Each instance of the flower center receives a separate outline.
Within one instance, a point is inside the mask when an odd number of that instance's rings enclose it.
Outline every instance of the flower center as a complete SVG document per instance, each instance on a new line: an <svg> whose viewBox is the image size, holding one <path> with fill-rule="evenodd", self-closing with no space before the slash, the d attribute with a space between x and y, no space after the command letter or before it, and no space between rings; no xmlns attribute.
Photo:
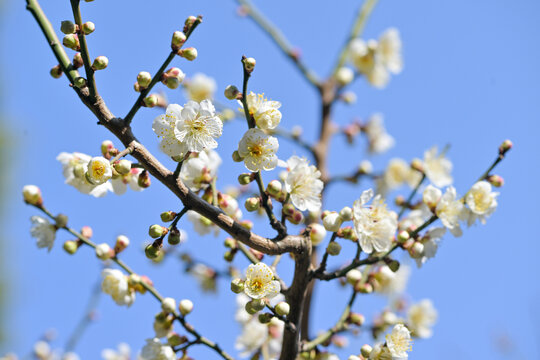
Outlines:
<svg viewBox="0 0 540 360"><path fill-rule="evenodd" d="M391 334L390 337L391 339L395 349L399 352L404 352L411 351L412 349L411 339L406 338L397 334Z"/></svg>
<svg viewBox="0 0 540 360"><path fill-rule="evenodd" d="M251 156L258 157L260 157L263 153L263 149L260 145L256 144L248 147L248 151L250 152Z"/></svg>
<svg viewBox="0 0 540 360"><path fill-rule="evenodd" d="M105 171L105 166L102 164L97 162L92 164L92 171L95 177L101 177L104 175Z"/></svg>
<svg viewBox="0 0 540 360"><path fill-rule="evenodd" d="M253 292L259 292L263 289L264 285L262 281L258 279L254 279L256 280L252 280L251 284L251 288Z"/></svg>

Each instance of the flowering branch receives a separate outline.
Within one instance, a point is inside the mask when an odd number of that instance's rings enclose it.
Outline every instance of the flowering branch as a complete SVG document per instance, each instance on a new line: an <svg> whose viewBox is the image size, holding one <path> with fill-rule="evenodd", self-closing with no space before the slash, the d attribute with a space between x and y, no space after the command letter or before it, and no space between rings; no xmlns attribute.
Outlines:
<svg viewBox="0 0 540 360"><path fill-rule="evenodd" d="M84 64L85 72L87 79L87 85L89 89L91 98L94 99L97 93L97 87L95 81L94 74L94 70L91 65L90 54L87 46L85 34L82 30L82 21L79 4L80 4L80 0L70 0L71 5L74 18L75 22L78 27L77 35L80 43L80 50L82 59Z"/></svg>

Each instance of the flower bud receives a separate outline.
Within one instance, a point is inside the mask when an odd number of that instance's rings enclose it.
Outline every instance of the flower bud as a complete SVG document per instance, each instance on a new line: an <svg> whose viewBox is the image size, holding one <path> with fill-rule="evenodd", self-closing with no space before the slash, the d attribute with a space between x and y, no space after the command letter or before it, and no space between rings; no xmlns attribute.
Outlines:
<svg viewBox="0 0 540 360"><path fill-rule="evenodd" d="M290 222L295 225L301 224L304 219L302 212L295 210L292 215L290 215L287 217Z"/></svg>
<svg viewBox="0 0 540 360"><path fill-rule="evenodd" d="M235 249L237 248L237 244L235 239L231 238L226 238L224 242L224 245L226 248Z"/></svg>
<svg viewBox="0 0 540 360"><path fill-rule="evenodd" d="M359 164L358 168L358 172L361 174L369 174L373 171L373 167L372 163L368 160L364 160Z"/></svg>
<svg viewBox="0 0 540 360"><path fill-rule="evenodd" d="M315 223L314 223L309 226L311 227L310 234L310 239L313 245L318 245L323 241L326 236L327 232L325 228L321 224Z"/></svg>
<svg viewBox="0 0 540 360"><path fill-rule="evenodd" d="M289 314L290 310L290 306L287 302L283 301L281 302L280 302L275 306L275 310L278 315L282 316L286 316Z"/></svg>
<svg viewBox="0 0 540 360"><path fill-rule="evenodd" d="M145 71L141 71L137 76L137 84L139 85L139 89L144 89L149 86L152 80L151 74L150 73Z"/></svg>
<svg viewBox="0 0 540 360"><path fill-rule="evenodd" d="M361 355L365 358L367 359L372 351L372 347L370 345L366 344L364 344L361 348Z"/></svg>
<svg viewBox="0 0 540 360"><path fill-rule="evenodd" d="M235 150L232 155L232 158L234 162L241 162L245 159L242 158L237 150Z"/></svg>
<svg viewBox="0 0 540 360"><path fill-rule="evenodd" d="M177 333L173 333L175 332L171 333L167 336L167 344L172 347L175 347L183 344L187 342L188 340L186 336L182 336Z"/></svg>
<svg viewBox="0 0 540 360"><path fill-rule="evenodd" d="M110 140L104 140L101 144L101 145L100 149L103 156L108 156L110 150L114 149L114 145L112 141Z"/></svg>
<svg viewBox="0 0 540 360"><path fill-rule="evenodd" d="M85 78L81 77L78 77L74 79L73 86L77 88L82 89L86 87L87 83Z"/></svg>
<svg viewBox="0 0 540 360"><path fill-rule="evenodd" d="M63 244L63 248L67 253L72 255L75 254L78 249L79 245L78 245L77 241L72 240L68 240Z"/></svg>
<svg viewBox="0 0 540 360"><path fill-rule="evenodd" d="M340 68L339 68L335 75L335 79L337 83L341 86L344 86L348 84L353 81L354 77L354 73L350 68L346 67L342 67Z"/></svg>
<svg viewBox="0 0 540 360"><path fill-rule="evenodd" d="M140 173L137 182L139 187L146 188L148 188L151 184L150 176L146 170L144 170L144 171Z"/></svg>
<svg viewBox="0 0 540 360"><path fill-rule="evenodd" d="M274 197L276 197L281 193L282 189L282 185L280 181L276 180L271 180L267 186L267 190L268 194Z"/></svg>
<svg viewBox="0 0 540 360"><path fill-rule="evenodd" d="M296 210L292 204L288 203L289 204L285 204L282 209L283 214L289 216L293 215Z"/></svg>
<svg viewBox="0 0 540 360"><path fill-rule="evenodd" d="M61 22L61 26L60 28L61 32L67 35L70 34L74 34L77 30L77 25L72 22L68 20L66 20Z"/></svg>
<svg viewBox="0 0 540 360"><path fill-rule="evenodd" d="M255 211L259 209L261 205L261 199L258 197L250 197L246 199L245 204L244 204L247 211L251 212Z"/></svg>
<svg viewBox="0 0 540 360"><path fill-rule="evenodd" d="M67 226L68 221L68 217L67 216L63 214L60 214L55 217L56 227L59 228L63 228L66 226Z"/></svg>
<svg viewBox="0 0 540 360"><path fill-rule="evenodd" d="M352 312L354 313L350 313L349 317L349 321L353 324L357 325L358 326L362 326L365 321L365 317L361 314L357 313Z"/></svg>
<svg viewBox="0 0 540 360"><path fill-rule="evenodd" d="M422 257L424 250L424 245L420 242L416 241L408 250L409 253L411 257L416 259Z"/></svg>
<svg viewBox="0 0 540 360"><path fill-rule="evenodd" d="M503 155L513 147L513 142L507 139L500 145L499 150L499 154L502 155Z"/></svg>
<svg viewBox="0 0 540 360"><path fill-rule="evenodd" d="M121 175L125 175L129 173L131 169L131 163L129 160L123 159L119 161L117 161L114 165L114 169Z"/></svg>
<svg viewBox="0 0 540 360"><path fill-rule="evenodd" d="M387 262L387 265L390 269L394 273L398 271L400 267L400 265L399 261L395 260L391 260Z"/></svg>
<svg viewBox="0 0 540 360"><path fill-rule="evenodd" d="M245 309L248 313L252 315L265 308L265 303L263 299L252 299L245 305Z"/></svg>
<svg viewBox="0 0 540 360"><path fill-rule="evenodd" d="M25 185L23 188L23 198L26 203L37 206L41 206L43 203L41 192L39 188L37 186L33 185Z"/></svg>
<svg viewBox="0 0 540 360"><path fill-rule="evenodd" d="M166 211L160 214L160 216L161 220L164 222L169 222L173 220L177 215L177 213L173 211Z"/></svg>
<svg viewBox="0 0 540 360"><path fill-rule="evenodd" d="M162 310L167 313L173 313L176 309L176 303L175 299L170 297L167 297L163 299L161 305Z"/></svg>
<svg viewBox="0 0 540 360"><path fill-rule="evenodd" d="M92 22L84 22L86 23L82 24L82 30L86 36L87 35L88 35L95 31L95 24Z"/></svg>
<svg viewBox="0 0 540 360"><path fill-rule="evenodd" d="M130 242L128 237L124 235L119 235L116 239L116 241L114 249L115 253L117 254L121 252L128 247Z"/></svg>
<svg viewBox="0 0 540 360"><path fill-rule="evenodd" d="M409 239L410 237L410 235L408 231L404 230L398 233L397 240L399 243L403 243Z"/></svg>
<svg viewBox="0 0 540 360"><path fill-rule="evenodd" d="M246 185L252 182L253 180L251 174L243 173L238 176L238 181L240 185Z"/></svg>
<svg viewBox="0 0 540 360"><path fill-rule="evenodd" d="M349 207L344 207L339 213L340 218L341 216L342 221L351 221L353 218L353 212L351 208Z"/></svg>
<svg viewBox="0 0 540 360"><path fill-rule="evenodd" d="M343 93L342 93L340 97L340 98L344 103L349 105L352 104L356 103L357 99L357 97L355 93L351 91L347 91Z"/></svg>
<svg viewBox="0 0 540 360"><path fill-rule="evenodd" d="M145 106L151 108L155 107L158 103L159 100L157 95L155 94L151 94L143 100Z"/></svg>
<svg viewBox="0 0 540 360"><path fill-rule="evenodd" d="M234 259L236 252L237 251L226 251L223 256L225 261L230 262L232 262Z"/></svg>
<svg viewBox="0 0 540 360"><path fill-rule="evenodd" d="M341 245L338 243L334 241L329 243L326 250L328 254L332 256L338 256L341 250Z"/></svg>
<svg viewBox="0 0 540 360"><path fill-rule="evenodd" d="M197 17L191 15L187 18L186 18L185 22L184 26L185 24L184 32L187 32L193 25L197 20Z"/></svg>
<svg viewBox="0 0 540 360"><path fill-rule="evenodd" d="M243 292L244 290L244 282L242 279L236 278L231 281L231 291L232 291L237 294Z"/></svg>
<svg viewBox="0 0 540 360"><path fill-rule="evenodd" d="M171 245L178 245L181 241L181 231L176 228L172 228L174 229L171 229L168 235L168 243Z"/></svg>
<svg viewBox="0 0 540 360"><path fill-rule="evenodd" d="M414 170L418 171L418 172L422 173L424 172L424 168L423 161L417 158L414 158L411 162L410 167Z"/></svg>
<svg viewBox="0 0 540 360"><path fill-rule="evenodd" d="M328 212L330 213L323 214L323 224L325 228L327 231L336 232L338 231L342 223L342 219L338 213L336 212Z"/></svg>
<svg viewBox="0 0 540 360"><path fill-rule="evenodd" d="M73 62L72 60L73 65L76 69L81 68L84 64L81 53L79 52L77 52L73 57Z"/></svg>
<svg viewBox="0 0 540 360"><path fill-rule="evenodd" d="M93 232L91 227L87 226L83 226L80 232L82 236L86 238L86 239L90 239L93 235Z"/></svg>
<svg viewBox="0 0 540 360"><path fill-rule="evenodd" d="M155 224L151 226L150 225L149 232L150 237L154 238L158 238L163 236L167 234L168 233L168 229L157 224Z"/></svg>
<svg viewBox="0 0 540 360"><path fill-rule="evenodd" d="M152 260L158 258L159 254L160 256L160 251L159 247L154 246L153 244L149 244L145 249L145 253L146 257Z"/></svg>
<svg viewBox="0 0 540 360"><path fill-rule="evenodd" d="M186 40L186 36L183 32L179 31L175 31L173 34L171 42L171 47L174 49L178 49L183 45Z"/></svg>
<svg viewBox="0 0 540 360"><path fill-rule="evenodd" d="M502 187L504 184L504 180L501 176L497 175L489 175L486 180L493 186L496 187Z"/></svg>
<svg viewBox="0 0 540 360"><path fill-rule="evenodd" d="M106 68L107 68L108 64L109 61L107 57L103 56L98 56L94 61L92 65L92 69L97 70L102 70Z"/></svg>
<svg viewBox="0 0 540 360"><path fill-rule="evenodd" d="M228 85L225 89L224 94L227 99L231 100L235 100L237 97L239 93L239 91L237 87L233 85Z"/></svg>
<svg viewBox="0 0 540 360"><path fill-rule="evenodd" d="M347 282L351 284L351 285L355 285L362 277L362 273L358 270L356 269L352 269L347 272L346 277Z"/></svg>
<svg viewBox="0 0 540 360"><path fill-rule="evenodd" d="M191 301L187 299L184 299L180 301L179 306L180 313L184 316L192 312L194 306L192 302L193 301Z"/></svg>
<svg viewBox="0 0 540 360"><path fill-rule="evenodd" d="M185 77L185 74L179 68L173 67L166 71L162 76L162 83L164 83L168 88L172 89L176 89L181 84Z"/></svg>
<svg viewBox="0 0 540 360"><path fill-rule="evenodd" d="M60 65L57 65L52 68L51 67L50 74L51 76L56 79L60 78L62 76L63 72Z"/></svg>
<svg viewBox="0 0 540 360"><path fill-rule="evenodd" d="M100 259L105 261L113 257L114 257L114 252L107 243L104 243L97 245L95 249L96 256Z"/></svg>
<svg viewBox="0 0 540 360"><path fill-rule="evenodd" d="M270 323L273 317L273 314L269 313L263 313L258 315L258 319L261 324L266 324Z"/></svg>
<svg viewBox="0 0 540 360"><path fill-rule="evenodd" d="M182 57L189 61L192 61L196 59L198 55L197 49L193 47L188 47L190 48L182 49L178 50L177 54Z"/></svg>
<svg viewBox="0 0 540 360"><path fill-rule="evenodd" d="M250 57L251 58L245 58L242 60L244 65L244 67L247 72L251 72L253 71L256 64L256 60L254 58Z"/></svg>

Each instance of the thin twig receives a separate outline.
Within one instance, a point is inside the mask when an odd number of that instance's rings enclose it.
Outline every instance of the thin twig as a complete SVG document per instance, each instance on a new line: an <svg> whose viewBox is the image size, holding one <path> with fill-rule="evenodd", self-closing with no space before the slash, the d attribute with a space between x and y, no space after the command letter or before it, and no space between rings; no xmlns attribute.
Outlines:
<svg viewBox="0 0 540 360"><path fill-rule="evenodd" d="M96 82L94 76L94 71L91 65L91 60L84 32L82 30L82 19L79 6L80 0L70 0L71 5L74 18L75 22L78 26L78 30L77 35L79 40L80 46L80 50L85 70L87 81L87 85L89 89L90 93L90 97L95 100L97 92Z"/></svg>

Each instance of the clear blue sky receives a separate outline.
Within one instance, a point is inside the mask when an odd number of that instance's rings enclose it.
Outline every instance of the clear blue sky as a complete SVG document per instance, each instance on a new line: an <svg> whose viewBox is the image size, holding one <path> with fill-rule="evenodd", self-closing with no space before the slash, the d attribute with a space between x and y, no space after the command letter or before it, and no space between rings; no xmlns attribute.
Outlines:
<svg viewBox="0 0 540 360"><path fill-rule="evenodd" d="M411 159L433 145L451 144L449 155L454 163L455 186L462 195L494 158L500 141L510 137L516 146L496 172L506 179L497 210L485 226L472 227L459 240L447 235L436 258L414 273L407 291L414 300L430 297L441 314L432 339L415 342L411 359L539 359L540 322L537 256L540 247L537 234L538 210L540 82L539 2L532 0L381 1L367 25L364 35L374 38L391 25L400 29L404 45L405 68L403 74L393 77L387 89L379 92L360 80L352 87L359 99L355 106L338 105L334 120L342 125L355 116L363 117L377 111L384 113L388 129L398 142L388 154L371 159L379 169L392 157ZM0 24L2 49L0 53L2 92L0 103L11 142L8 192L2 203L7 211L2 223L8 251L2 255L7 267L9 316L0 320L10 336L0 350L25 354L44 331L53 326L59 334L54 346L61 347L76 325L101 268L90 249L83 249L75 256L67 256L60 246L67 237L60 233L53 252L38 251L28 233L30 216L36 212L20 202L19 189L31 182L41 187L50 210L67 213L73 226L92 225L96 241L112 243L120 232L129 236L133 244L123 256L138 272L150 275L163 295L197 300L191 321L201 332L234 353L232 342L240 328L233 322L234 298L223 281L219 295L199 295L195 281L183 274L181 265L172 259L154 267L140 254L148 226L158 221L160 211L177 208L179 203L157 182L145 192L94 199L64 185L57 154L63 150L97 154L101 141L111 137L104 128L96 126L91 113L82 105L64 80L53 80L47 72L56 63L42 35L21 1L6 1ZM116 116L124 116L136 97L131 87L139 70L155 71L168 53L170 37L188 15L203 14L205 19L189 43L200 51L196 62L174 61L188 76L201 71L218 80L218 99L225 102L222 92L227 83L241 84L241 54L257 58L257 67L249 87L283 103L283 126L303 125L307 140L315 137L318 114L316 94L271 42L250 20L237 17L235 1L159 2L98 1L83 4L83 19L95 22L97 31L88 38L92 56L108 55L110 68L97 74L99 90ZM360 2L356 1L277 1L256 3L302 52L305 62L323 77L328 74ZM131 309L119 308L106 296L99 304L100 319L86 332L77 349L84 359L97 359L101 349L125 341L138 350L152 333L152 317L160 308L149 295L139 296ZM349 294L331 284L317 289L313 332L331 326ZM218 238L192 236L183 249L223 268L223 234ZM233 183L241 167L228 162L242 126L227 124L219 145L226 163L220 170L220 184ZM347 148L337 140L332 151L332 170L352 169L365 155L363 147ZM134 120L134 130L152 151L158 152L150 121L160 112L143 108ZM335 210L349 204L369 185L365 183L355 188L332 189L327 207ZM61 20L72 18L68 3L42 1L42 5L57 30ZM370 317L384 301L360 299L354 309ZM499 337L510 338L512 351L501 354L495 343ZM200 359L215 359L215 354L199 347L191 355ZM357 351L365 339L352 340L350 351L338 353L343 357ZM171 102L184 103L181 91L166 91ZM295 150L282 140L280 156L286 159ZM290 277L284 265L283 277Z"/></svg>

